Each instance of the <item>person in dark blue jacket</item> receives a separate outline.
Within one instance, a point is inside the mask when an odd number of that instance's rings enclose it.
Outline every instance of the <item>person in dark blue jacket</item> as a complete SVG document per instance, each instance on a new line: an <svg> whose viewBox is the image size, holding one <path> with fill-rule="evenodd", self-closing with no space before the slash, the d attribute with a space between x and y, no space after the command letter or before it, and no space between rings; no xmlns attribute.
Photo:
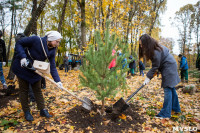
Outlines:
<svg viewBox="0 0 200 133"><path fill-rule="evenodd" d="M24 38L16 42L15 49L16 53L16 57L14 60L13 64L12 69L15 75L17 76L19 84L19 96L23 111L24 111L26 120L31 121L33 121L33 117L30 112L30 109L28 103L28 94L29 84L31 84L37 105L37 106L40 111L40 115L45 117L47 118L52 117L45 108L44 100L41 89L41 76L32 71L29 70L24 67L29 65L29 63L33 64L33 60L45 61L46 59L49 61L50 65L50 72L54 80L58 85L62 86L62 84L56 68L55 58L56 54L56 49L59 45L60 41L62 37L60 33L56 31L50 31L45 34L45 37L32 36L30 37ZM47 57L46 58L45 51L47 55Z"/></svg>
<svg viewBox="0 0 200 133"><path fill-rule="evenodd" d="M184 76L185 78L185 82L188 82L188 70L189 66L188 68L187 58L184 56L180 54L179 53L179 58L181 58L180 64L181 76L181 80L183 83L184 80Z"/></svg>
<svg viewBox="0 0 200 133"><path fill-rule="evenodd" d="M143 70L145 70L145 67L143 63L141 62L143 61L139 61L139 64L140 76L142 76L140 75L144 76L144 74Z"/></svg>

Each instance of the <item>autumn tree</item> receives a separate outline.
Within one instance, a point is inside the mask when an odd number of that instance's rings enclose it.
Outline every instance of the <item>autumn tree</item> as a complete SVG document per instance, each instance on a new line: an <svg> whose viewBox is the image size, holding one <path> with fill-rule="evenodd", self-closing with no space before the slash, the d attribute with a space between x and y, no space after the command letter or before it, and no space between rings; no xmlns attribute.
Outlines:
<svg viewBox="0 0 200 133"><path fill-rule="evenodd" d="M180 46L181 52L184 56L185 52L186 46L188 43L188 39L191 39L190 34L191 36L191 32L190 30L192 23L191 25L192 21L192 17L191 19L192 15L194 18L194 8L192 4L187 4L189 5L186 5L180 8L181 9L174 14L176 14L175 19L175 24L178 29L180 38Z"/></svg>
<svg viewBox="0 0 200 133"><path fill-rule="evenodd" d="M173 53L173 49L175 42L173 39L174 38L165 38L161 37L159 42L160 44L165 46L169 49L170 53Z"/></svg>
<svg viewBox="0 0 200 133"><path fill-rule="evenodd" d="M200 1L198 1L194 6L195 11L194 24L194 31L196 39L197 51L198 55L200 52L200 36L199 38L200 32Z"/></svg>
<svg viewBox="0 0 200 133"><path fill-rule="evenodd" d="M39 4L35 12L34 10L32 13L32 17L29 22L24 31L24 34L27 36L29 36L33 31L32 27L34 23L35 24L36 23L39 17L43 10L43 9L45 6L48 0L42 0ZM34 2L33 6L35 6L35 0L32 1ZM35 9L34 7L33 9Z"/></svg>

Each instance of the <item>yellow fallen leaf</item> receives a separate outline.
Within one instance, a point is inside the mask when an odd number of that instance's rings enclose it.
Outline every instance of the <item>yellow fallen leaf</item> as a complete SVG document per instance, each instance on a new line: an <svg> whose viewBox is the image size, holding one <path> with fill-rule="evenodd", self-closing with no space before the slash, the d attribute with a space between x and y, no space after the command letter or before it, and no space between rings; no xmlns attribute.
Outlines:
<svg viewBox="0 0 200 133"><path fill-rule="evenodd" d="M70 126L70 129L74 130L74 126Z"/></svg>

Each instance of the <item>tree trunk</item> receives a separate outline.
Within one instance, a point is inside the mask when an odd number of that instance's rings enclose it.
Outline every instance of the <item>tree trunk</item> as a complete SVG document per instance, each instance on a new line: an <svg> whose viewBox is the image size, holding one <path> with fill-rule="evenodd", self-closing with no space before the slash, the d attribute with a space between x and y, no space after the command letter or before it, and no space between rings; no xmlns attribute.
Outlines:
<svg viewBox="0 0 200 133"><path fill-rule="evenodd" d="M86 46L86 30L85 15L85 0L81 0L81 2L78 0L77 1L79 6L81 10L81 46L79 47L83 52L84 50L84 49Z"/></svg>
<svg viewBox="0 0 200 133"><path fill-rule="evenodd" d="M62 26L64 20L66 8L67 2L67 0L64 0L63 9L62 7L62 12L59 23L58 28L58 32L61 32Z"/></svg>
<svg viewBox="0 0 200 133"><path fill-rule="evenodd" d="M42 0L39 5L36 11L35 12L35 13L29 22L24 32L25 35L28 36L30 35L32 31L31 32L32 29L31 28L34 23L38 21L37 20L42 12L46 4L46 2L49 0Z"/></svg>
<svg viewBox="0 0 200 133"><path fill-rule="evenodd" d="M61 33L63 21L64 21L65 14L67 2L67 0L65 0L63 5L62 12L60 18L60 19L57 31L60 33ZM57 50L58 54L57 62L56 63L58 67L60 63L60 58L62 58L61 54L62 56L62 54L60 50Z"/></svg>
<svg viewBox="0 0 200 133"><path fill-rule="evenodd" d="M135 13L135 10L133 13L133 0L130 0L130 7L131 7L129 12L128 21L127 30L126 37L125 41L126 39L126 44L128 42L128 38L130 29L130 24L131 26L132 19Z"/></svg>
<svg viewBox="0 0 200 133"><path fill-rule="evenodd" d="M41 15L40 19L41 17L40 24L40 29L41 33L40 31L40 36L43 36L44 35L43 26L43 21L44 17L43 16L45 15L41 14Z"/></svg>
<svg viewBox="0 0 200 133"><path fill-rule="evenodd" d="M8 63L9 56L10 54L11 43L13 32L13 28L14 24L13 20L14 22L13 18L14 20L14 14L15 6L15 2L12 9L11 25L11 29L10 33L9 44L7 50L6 63L7 65Z"/></svg>
<svg viewBox="0 0 200 133"><path fill-rule="evenodd" d="M32 11L31 16L32 14L32 18L34 18L35 13L36 15L37 5L37 0L33 0L33 4ZM35 22L34 20L31 28L32 34L37 35L37 19Z"/></svg>
<svg viewBox="0 0 200 133"><path fill-rule="evenodd" d="M161 6L165 0L160 0L160 1L157 5L157 0L154 0L154 7L152 12L156 12L156 16L151 18L150 29L149 30L149 34L151 37L151 34L157 19L159 15L159 10L161 7Z"/></svg>

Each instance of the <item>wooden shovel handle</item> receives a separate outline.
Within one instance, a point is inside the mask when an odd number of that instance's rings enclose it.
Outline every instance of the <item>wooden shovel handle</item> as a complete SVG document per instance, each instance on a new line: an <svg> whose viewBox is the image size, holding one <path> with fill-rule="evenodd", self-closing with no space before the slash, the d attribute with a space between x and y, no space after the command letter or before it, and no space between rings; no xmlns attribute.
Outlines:
<svg viewBox="0 0 200 133"><path fill-rule="evenodd" d="M64 90L68 93L76 98L80 101L85 103L88 104L88 103L78 97L73 93L69 91L65 88L62 86L62 88L59 84L58 86L58 83L57 83L53 80L47 76L46 76L42 73L37 70L35 72L41 76L48 80L52 83L56 85L56 87Z"/></svg>

